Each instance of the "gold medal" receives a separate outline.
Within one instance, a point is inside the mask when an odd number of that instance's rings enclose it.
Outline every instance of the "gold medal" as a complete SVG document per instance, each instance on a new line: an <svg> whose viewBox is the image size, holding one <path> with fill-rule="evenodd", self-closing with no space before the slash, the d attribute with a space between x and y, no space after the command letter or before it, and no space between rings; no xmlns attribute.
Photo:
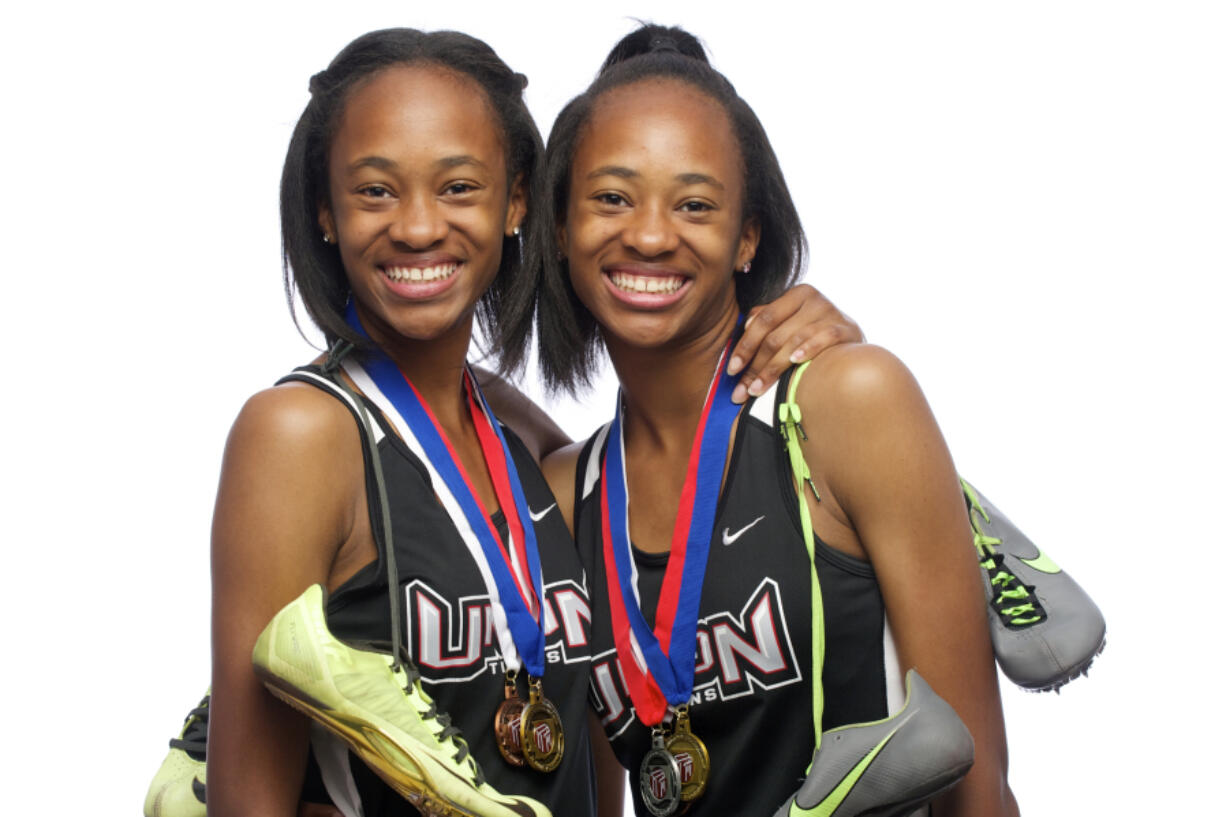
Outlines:
<svg viewBox="0 0 1226 817"><path fill-rule="evenodd" d="M679 798L684 802L688 803L698 798L704 793L710 773L710 757L705 745L691 730L688 712L688 705L681 705L674 711L674 723L672 732L665 740L665 747L675 760L678 768L681 789Z"/></svg>
<svg viewBox="0 0 1226 817"><path fill-rule="evenodd" d="M540 679L529 676L529 701L523 708L520 720L520 745L523 756L531 768L543 772L551 772L561 764L565 744L562 723L556 707L543 694Z"/></svg>
<svg viewBox="0 0 1226 817"><path fill-rule="evenodd" d="M676 760L666 747L663 731L658 726L652 729L652 746L641 762L639 775L640 791L644 804L650 813L656 817L668 817L676 812L681 802L681 790L680 773Z"/></svg>
<svg viewBox="0 0 1226 817"><path fill-rule="evenodd" d="M526 763L522 749L521 730L522 717L525 703L518 695L516 684L517 672L506 672L504 688L505 699L497 708L494 719L494 727L497 746L503 758L512 766L521 767Z"/></svg>

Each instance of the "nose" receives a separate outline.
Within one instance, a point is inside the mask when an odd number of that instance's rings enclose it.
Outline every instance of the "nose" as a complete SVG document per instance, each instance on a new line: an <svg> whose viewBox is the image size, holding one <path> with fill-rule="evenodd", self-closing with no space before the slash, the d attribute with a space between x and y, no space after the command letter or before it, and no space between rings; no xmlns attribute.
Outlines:
<svg viewBox="0 0 1226 817"><path fill-rule="evenodd" d="M431 195L418 195L403 199L389 228L389 236L392 240L418 250L427 249L442 240L448 231L448 226L438 203Z"/></svg>
<svg viewBox="0 0 1226 817"><path fill-rule="evenodd" d="M622 237L623 243L643 256L649 258L672 252L678 245L679 237L671 218L672 214L671 209L665 203L642 203L633 210L624 226Z"/></svg>

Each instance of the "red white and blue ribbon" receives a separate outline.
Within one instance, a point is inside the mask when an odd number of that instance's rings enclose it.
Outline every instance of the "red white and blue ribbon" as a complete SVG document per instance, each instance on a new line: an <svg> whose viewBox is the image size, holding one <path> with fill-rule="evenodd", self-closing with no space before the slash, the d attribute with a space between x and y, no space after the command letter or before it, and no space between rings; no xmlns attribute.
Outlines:
<svg viewBox="0 0 1226 817"><path fill-rule="evenodd" d="M637 584L637 574L629 534L629 517L621 397L609 432L602 478L601 504L603 551L614 636L623 675L640 721L651 727L661 722L669 707L687 703L693 691L698 610L732 427L741 407L730 400L738 378L725 374L726 361L732 345L731 339L722 353L704 403L689 460L653 629L643 617Z"/></svg>
<svg viewBox="0 0 1226 817"><path fill-rule="evenodd" d="M436 494L477 565L487 588L500 651L508 670L515 671L522 665L534 677L544 676L544 620L538 601L543 598L539 551L530 512L514 462L501 429L470 371L465 371L464 386L472 418L496 494L508 526L508 547L504 548L493 522L487 517L460 460L426 402L393 360L377 348L359 362L347 357L343 367L365 395L372 400L393 425L411 451L425 464ZM351 301L346 314L349 324L367 338Z"/></svg>

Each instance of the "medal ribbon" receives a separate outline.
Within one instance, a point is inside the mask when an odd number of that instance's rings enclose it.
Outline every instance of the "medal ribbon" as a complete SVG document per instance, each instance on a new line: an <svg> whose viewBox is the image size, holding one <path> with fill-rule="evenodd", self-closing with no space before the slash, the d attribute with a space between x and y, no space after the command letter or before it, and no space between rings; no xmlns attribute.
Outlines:
<svg viewBox="0 0 1226 817"><path fill-rule="evenodd" d="M386 354L377 349L366 357L364 367L349 359L344 365L347 371L397 428L407 445L427 466L433 487L473 557L486 585L501 653L509 670L518 670L521 663L533 677L544 676L544 624L537 601L543 597L539 550L530 512L514 462L501 430L469 370L463 378L467 401L499 504L507 520L509 547L504 549L493 522L486 516L469 477L439 423L414 386ZM345 314L349 324L367 338L351 301Z"/></svg>
<svg viewBox="0 0 1226 817"><path fill-rule="evenodd" d="M609 432L602 478L601 500L603 552L615 641L625 680L639 718L649 727L661 722L669 704L676 706L688 702L693 690L698 610L732 427L741 407L730 400L737 379L725 373L726 360L732 345L731 339L722 353L706 397L691 450L653 630L642 614L628 522L628 496L620 394L615 415Z"/></svg>

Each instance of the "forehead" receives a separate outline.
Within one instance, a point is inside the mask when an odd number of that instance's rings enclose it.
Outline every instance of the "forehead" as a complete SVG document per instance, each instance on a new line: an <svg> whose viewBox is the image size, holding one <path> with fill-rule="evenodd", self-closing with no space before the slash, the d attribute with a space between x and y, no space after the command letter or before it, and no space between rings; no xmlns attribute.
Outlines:
<svg viewBox="0 0 1226 817"><path fill-rule="evenodd" d="M587 162L635 167L641 165L670 166L678 173L719 170L715 175L726 184L739 180L741 164L740 150L728 115L721 104L707 94L682 81L669 79L649 79L618 87L605 93L596 101L576 147L575 166Z"/></svg>
<svg viewBox="0 0 1226 817"><path fill-rule="evenodd" d="M407 166L420 162L434 163L441 157L472 155L491 168L503 169L505 160L501 128L484 90L471 77L434 65L398 65L381 70L353 89L346 100L331 150L331 159L346 162L362 156L382 156Z"/></svg>

